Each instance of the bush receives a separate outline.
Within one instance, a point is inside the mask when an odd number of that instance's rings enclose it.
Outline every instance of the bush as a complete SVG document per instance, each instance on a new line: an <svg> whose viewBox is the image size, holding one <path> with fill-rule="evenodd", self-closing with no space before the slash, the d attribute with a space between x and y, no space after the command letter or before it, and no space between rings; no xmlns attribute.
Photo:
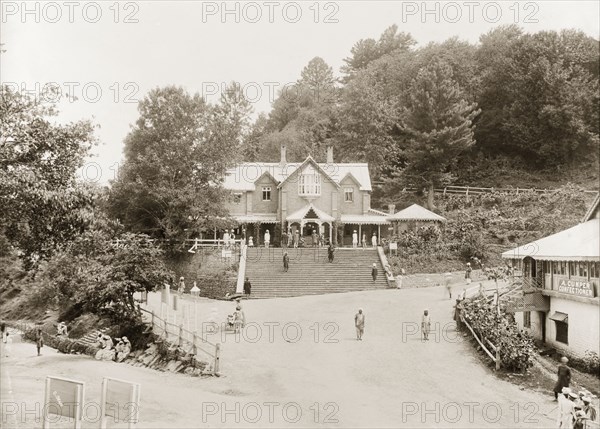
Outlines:
<svg viewBox="0 0 600 429"><path fill-rule="evenodd" d="M466 321L470 324L474 331L485 344L485 339L489 340L491 343L500 348L500 356L503 369L511 371L524 371L533 364L532 358L535 352L533 339L526 333L519 330L517 324L509 319L506 314L498 314L495 306L488 303L486 298L478 297L475 298L463 300L461 304L461 311Z"/></svg>

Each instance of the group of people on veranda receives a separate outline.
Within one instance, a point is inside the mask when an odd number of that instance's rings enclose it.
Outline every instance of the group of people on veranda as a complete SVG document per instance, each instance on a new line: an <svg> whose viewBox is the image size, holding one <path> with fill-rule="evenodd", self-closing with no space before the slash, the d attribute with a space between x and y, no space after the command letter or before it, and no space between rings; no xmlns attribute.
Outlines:
<svg viewBox="0 0 600 429"><path fill-rule="evenodd" d="M359 238L358 234L356 230L354 230L352 236L352 247L354 248L358 248L359 244ZM377 235L374 231L371 238L371 247L376 248L378 244L378 239ZM363 232L361 242L360 242L363 248L366 248L368 245L367 239L367 235Z"/></svg>

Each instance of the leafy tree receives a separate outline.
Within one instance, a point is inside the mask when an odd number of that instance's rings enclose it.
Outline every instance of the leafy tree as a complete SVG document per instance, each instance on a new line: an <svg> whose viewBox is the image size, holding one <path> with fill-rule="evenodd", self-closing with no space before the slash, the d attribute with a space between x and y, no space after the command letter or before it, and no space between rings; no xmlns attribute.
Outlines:
<svg viewBox="0 0 600 429"><path fill-rule="evenodd" d="M385 30L378 41L371 39L363 39L356 43L351 50L352 56L344 59L345 64L340 70L346 75L343 80L347 84L359 71L367 68L367 66L376 60L388 54L403 52L407 52L416 42L411 35L403 32L398 33L398 29L397 25L392 25Z"/></svg>
<svg viewBox="0 0 600 429"><path fill-rule="evenodd" d="M77 182L76 170L83 165L84 159L95 140L93 136L93 126L88 120L59 126L49 120L58 113L54 105L43 103L31 97L19 93L3 85L0 95L0 205L2 209L0 216L0 226L10 243L21 251L28 266L41 258L47 258L58 249L62 248L87 226L90 220L94 191L89 187Z"/></svg>
<svg viewBox="0 0 600 429"><path fill-rule="evenodd" d="M403 183L419 183L429 188L428 203L430 210L434 208L433 199L434 187L451 179L451 169L458 156L474 144L472 120L479 114L475 103L469 103L465 100L460 87L452 78L452 69L443 62L436 62L418 73L411 86L403 122L399 126L402 137L401 148L401 156L404 162L398 172L393 172L388 184L396 187L396 179L400 179Z"/></svg>
<svg viewBox="0 0 600 429"><path fill-rule="evenodd" d="M165 267L163 251L150 242L148 236L127 233L119 234L111 223L101 218L87 231L79 236L63 251L57 254L42 266L34 288L33 300L44 300L58 305L61 310L75 316L87 312L108 318L114 323L135 323L140 321L140 315L134 300L134 293L145 291L152 291L172 278L172 273Z"/></svg>
<svg viewBox="0 0 600 429"><path fill-rule="evenodd" d="M125 161L117 181L113 184L109 201L109 210L116 217L121 220L128 230L162 238L182 238L214 226L215 218L226 216L224 205L226 194L221 185L226 168L235 160L241 131L245 125L245 104L232 102L229 94L224 95L224 102L216 108L208 105L198 94L190 95L181 88L167 87L153 90L139 104L140 116L134 128L125 139Z"/></svg>
<svg viewBox="0 0 600 429"><path fill-rule="evenodd" d="M480 102L483 112L476 134L482 148L489 152L516 155L527 161L528 165L536 169L569 165L576 161L597 162L599 105L598 90L598 75L594 73L598 66L598 42L580 32L570 31L524 34L515 26L500 28L482 36L480 49L477 55L482 77Z"/></svg>

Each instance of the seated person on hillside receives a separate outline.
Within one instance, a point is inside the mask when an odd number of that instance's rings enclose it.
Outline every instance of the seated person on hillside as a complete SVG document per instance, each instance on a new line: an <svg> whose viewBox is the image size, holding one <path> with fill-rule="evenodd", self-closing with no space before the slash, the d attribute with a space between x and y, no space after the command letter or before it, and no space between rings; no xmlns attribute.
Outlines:
<svg viewBox="0 0 600 429"><path fill-rule="evenodd" d="M131 351L131 344L127 338L128 337L123 337L119 342L116 349L116 360L117 362L121 362L125 359L127 358Z"/></svg>
<svg viewBox="0 0 600 429"><path fill-rule="evenodd" d="M60 336L66 336L68 335L67 331L67 327L65 323L61 321L58 325L57 328L57 335Z"/></svg>
<svg viewBox="0 0 600 429"><path fill-rule="evenodd" d="M114 346L113 341L110 336L106 335L98 334L102 336L99 341L100 345L103 348L97 352L95 356L96 360L114 360L115 354L113 347Z"/></svg>

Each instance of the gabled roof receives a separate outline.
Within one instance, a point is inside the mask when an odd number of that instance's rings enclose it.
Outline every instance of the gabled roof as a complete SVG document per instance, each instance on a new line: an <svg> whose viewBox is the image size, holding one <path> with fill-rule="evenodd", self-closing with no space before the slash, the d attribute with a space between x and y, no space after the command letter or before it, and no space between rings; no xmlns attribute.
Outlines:
<svg viewBox="0 0 600 429"><path fill-rule="evenodd" d="M586 214L581 222L585 222L590 220L595 217L597 213L600 208L600 193L599 193L594 200L591 206L586 213Z"/></svg>
<svg viewBox="0 0 600 429"><path fill-rule="evenodd" d="M241 163L232 168L227 171L223 185L225 189L241 191L255 191L255 183L266 171L274 178L277 183L281 183L294 173L298 168L305 164L306 160L301 163L287 163L282 166L280 163L254 162ZM372 189L369 171L367 163L317 163L313 160L320 170L326 173L332 182L339 186L340 181L350 173L360 186L360 190L367 191L371 191Z"/></svg>
<svg viewBox="0 0 600 429"><path fill-rule="evenodd" d="M293 213L287 216L286 221L299 221L305 218L309 211L313 210L320 220L332 222L336 219L312 205L312 203L305 206Z"/></svg>
<svg viewBox="0 0 600 429"><path fill-rule="evenodd" d="M326 171L309 155L303 162L278 185L278 188L281 188L285 182L295 175L297 172L301 171L306 165L310 164L314 166L319 172L328 178L339 188L340 184L331 178L330 174Z"/></svg>
<svg viewBox="0 0 600 429"><path fill-rule="evenodd" d="M393 215L388 216L388 219L392 221L409 221L413 220L434 221L445 222L447 219L419 205L414 204L398 212Z"/></svg>
<svg viewBox="0 0 600 429"><path fill-rule="evenodd" d="M538 260L579 261L598 261L600 254L600 219L592 219L586 222L581 223L573 227L541 239L502 253L502 258L513 259L521 259L528 256Z"/></svg>

